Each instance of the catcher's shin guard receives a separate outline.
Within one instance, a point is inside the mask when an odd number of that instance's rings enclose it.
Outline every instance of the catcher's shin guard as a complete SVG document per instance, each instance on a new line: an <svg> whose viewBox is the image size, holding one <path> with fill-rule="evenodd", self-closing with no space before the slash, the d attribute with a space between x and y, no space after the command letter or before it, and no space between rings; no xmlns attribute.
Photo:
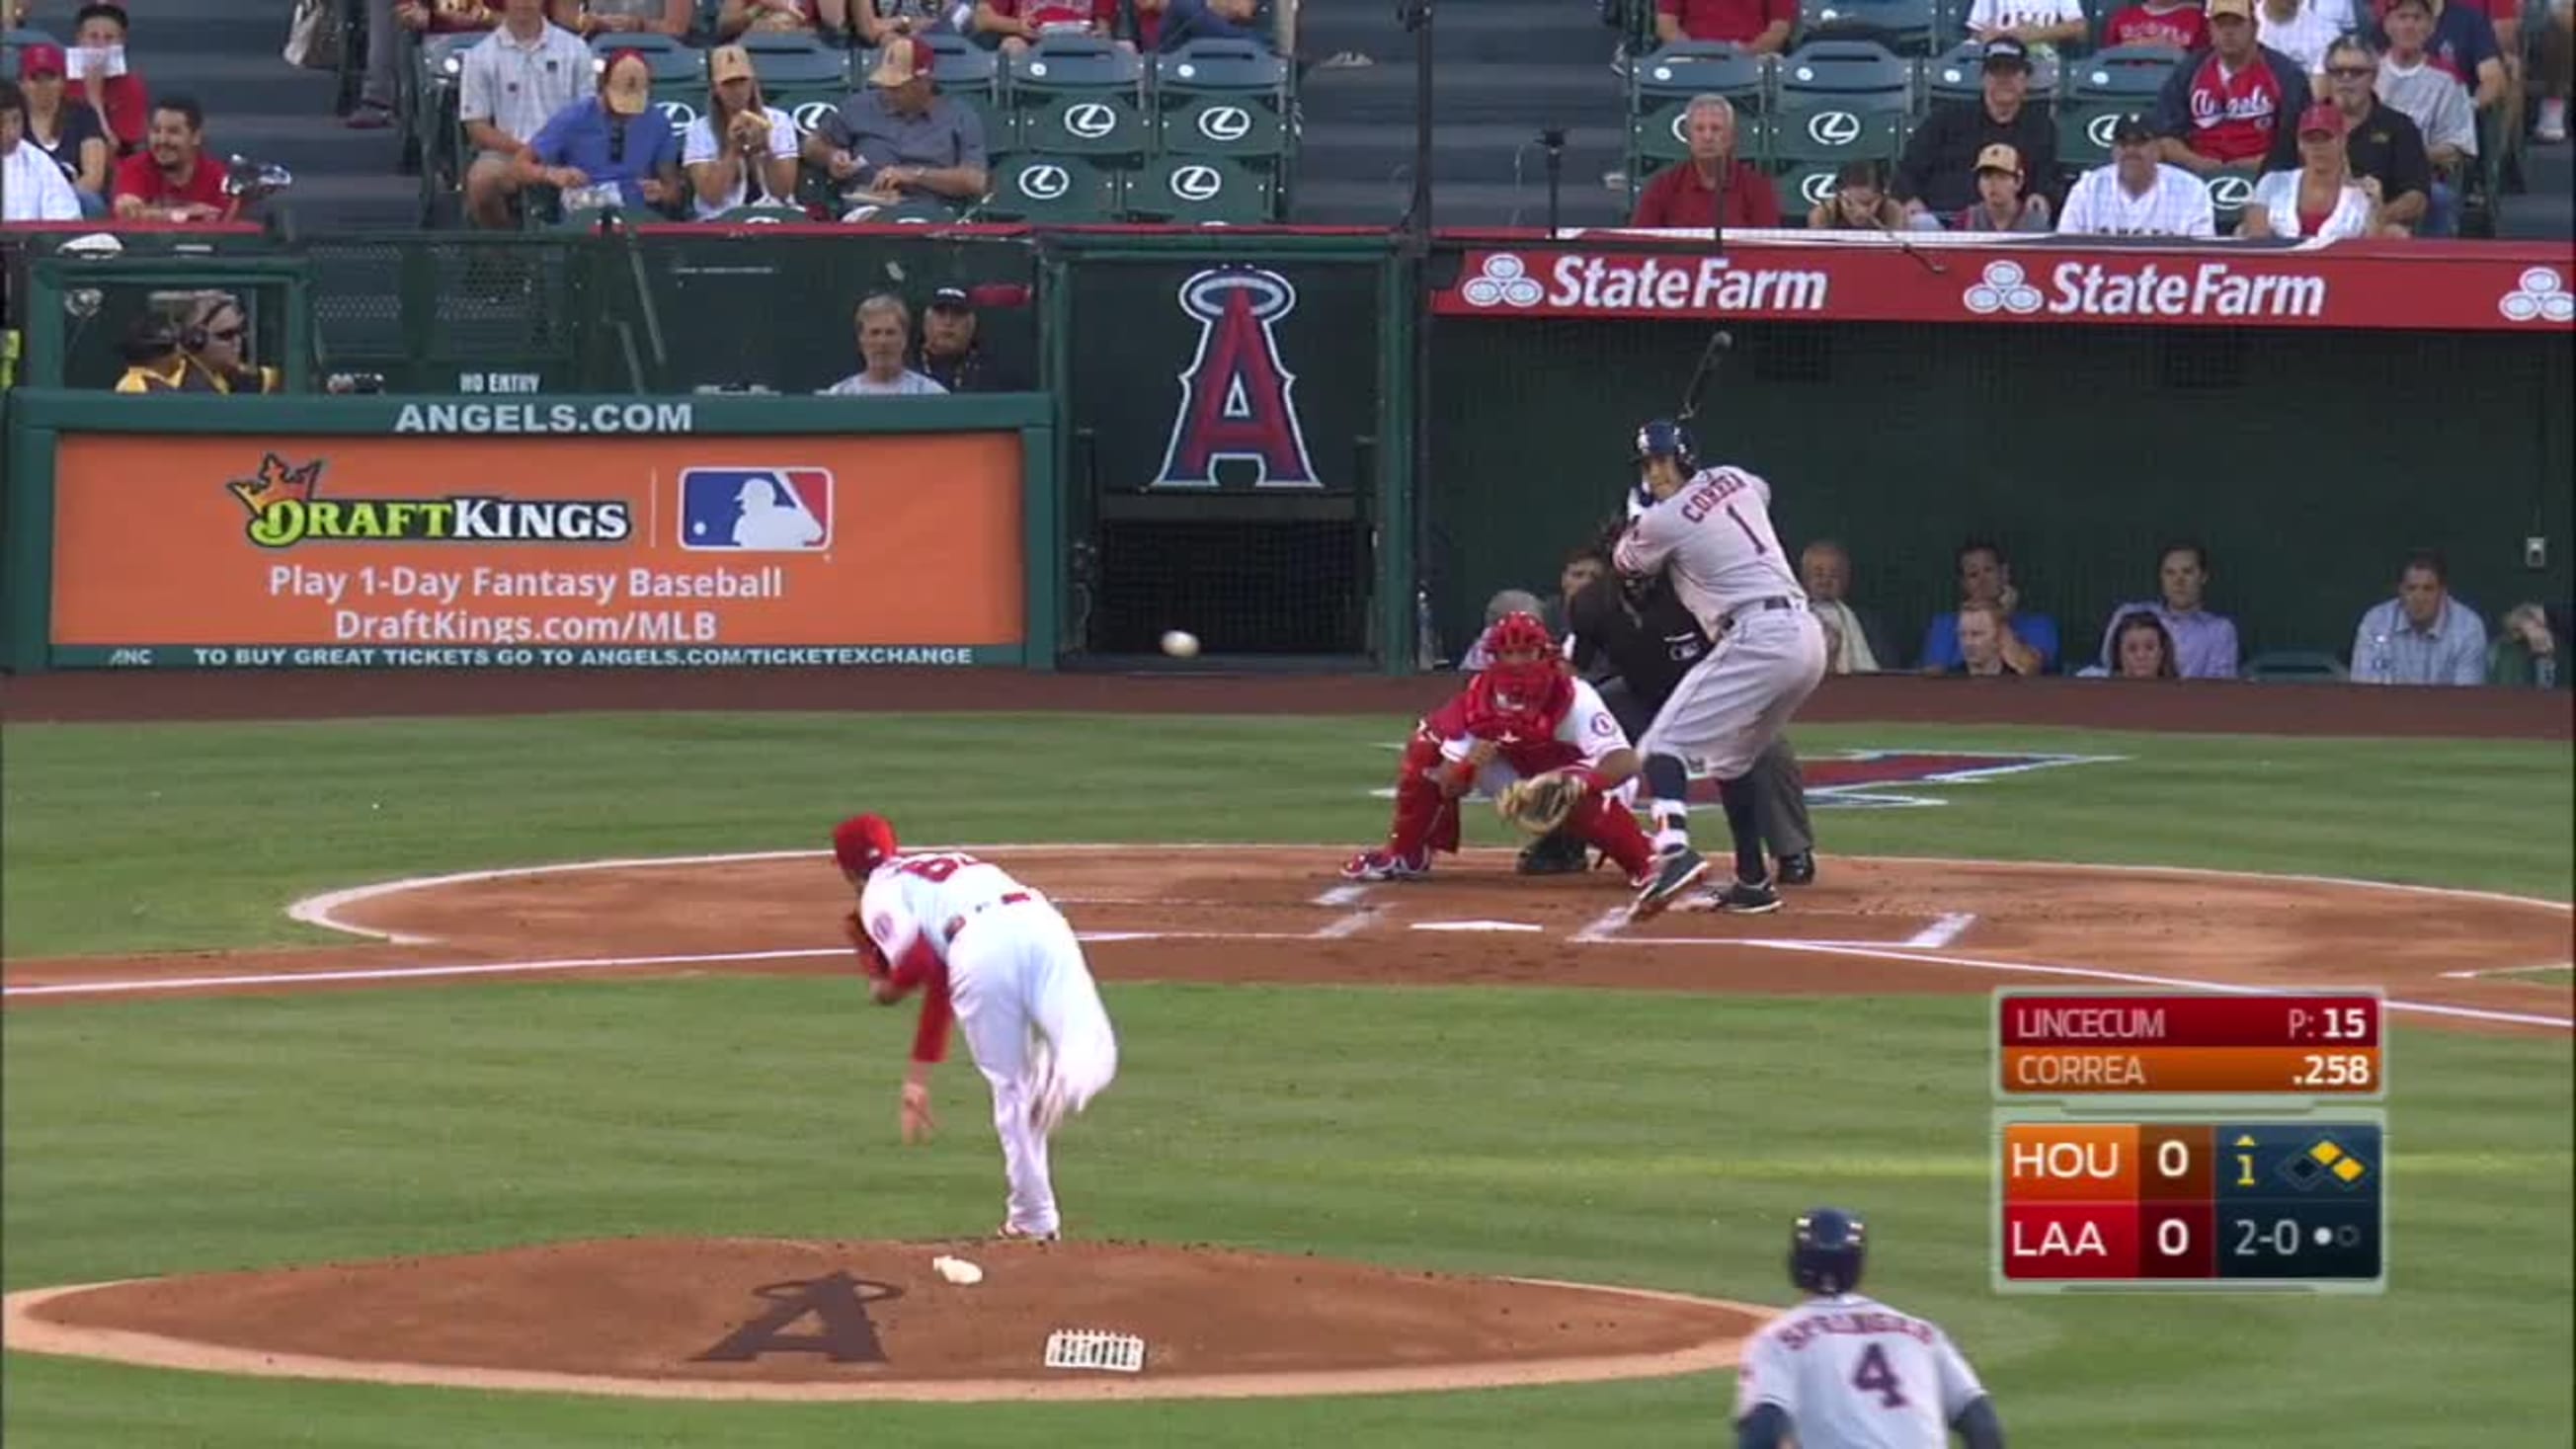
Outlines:
<svg viewBox="0 0 2576 1449"><path fill-rule="evenodd" d="M1442 763L1437 745L1418 739L1407 749L1397 786L1395 808L1386 848L1391 855L1404 860L1422 859L1429 849L1455 854L1461 841L1458 802L1445 794L1430 775Z"/></svg>
<svg viewBox="0 0 2576 1449"><path fill-rule="evenodd" d="M1600 849L1632 879L1648 873L1653 867L1653 849L1628 807L1593 792L1579 802L1562 829L1590 846Z"/></svg>

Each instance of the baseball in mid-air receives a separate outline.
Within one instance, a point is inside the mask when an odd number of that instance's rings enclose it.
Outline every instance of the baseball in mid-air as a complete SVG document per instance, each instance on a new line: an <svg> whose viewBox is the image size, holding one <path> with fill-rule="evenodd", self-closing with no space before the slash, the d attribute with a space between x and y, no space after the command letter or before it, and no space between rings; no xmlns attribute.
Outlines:
<svg viewBox="0 0 2576 1449"><path fill-rule="evenodd" d="M1161 648L1167 656L1180 659L1194 658L1200 651L1200 642L1194 634L1183 630L1170 630L1161 637Z"/></svg>

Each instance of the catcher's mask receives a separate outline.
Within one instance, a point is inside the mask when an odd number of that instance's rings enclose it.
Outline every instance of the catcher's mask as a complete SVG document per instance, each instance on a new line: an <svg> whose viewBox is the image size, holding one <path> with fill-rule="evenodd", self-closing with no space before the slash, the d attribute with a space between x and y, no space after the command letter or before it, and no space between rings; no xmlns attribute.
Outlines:
<svg viewBox="0 0 2576 1449"><path fill-rule="evenodd" d="M897 853L898 847L896 832L890 822L875 814L861 814L842 821L833 831L833 851L836 861L844 870L863 877L873 871L876 866Z"/></svg>
<svg viewBox="0 0 2576 1449"><path fill-rule="evenodd" d="M1549 687L1562 670L1563 660L1553 635L1536 614L1517 610L1498 621L1486 636L1487 672L1493 676L1493 691L1497 702L1507 709L1530 709L1543 704Z"/></svg>
<svg viewBox="0 0 2576 1449"><path fill-rule="evenodd" d="M1802 1290L1828 1295L1852 1292L1860 1280L1865 1254L1865 1227L1859 1218L1838 1209L1818 1208L1798 1218L1793 1229L1789 1263L1792 1279Z"/></svg>

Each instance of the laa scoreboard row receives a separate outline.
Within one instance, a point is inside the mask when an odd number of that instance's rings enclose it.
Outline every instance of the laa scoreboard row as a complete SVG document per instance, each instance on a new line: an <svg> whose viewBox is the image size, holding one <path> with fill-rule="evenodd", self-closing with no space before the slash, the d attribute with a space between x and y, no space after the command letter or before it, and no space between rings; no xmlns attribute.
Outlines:
<svg viewBox="0 0 2576 1449"><path fill-rule="evenodd" d="M1999 991L1995 1003L1995 1284L1999 1291L2296 1289L2323 1292L2381 1292L2386 1285L2386 1113L2350 1103L2385 1100L2381 997L2375 992L2244 995Z"/></svg>

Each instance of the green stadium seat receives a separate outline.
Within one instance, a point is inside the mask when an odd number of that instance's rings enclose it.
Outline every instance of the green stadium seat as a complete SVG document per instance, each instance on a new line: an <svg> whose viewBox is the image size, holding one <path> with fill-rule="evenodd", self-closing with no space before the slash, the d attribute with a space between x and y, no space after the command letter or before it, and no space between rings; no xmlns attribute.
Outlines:
<svg viewBox="0 0 2576 1449"><path fill-rule="evenodd" d="M2060 163L2078 172L2108 163L2111 155L2110 134L2118 118L2129 111L2152 113L2169 73L2183 59L2177 51L2156 47L2116 47L2065 65L2060 76L2054 110Z"/></svg>
<svg viewBox="0 0 2576 1449"><path fill-rule="evenodd" d="M1884 46L1868 40L1826 39L1803 44L1778 62L1776 91L1783 106L1792 96L1877 97L1892 93L1902 98L1908 91L1913 77L1905 62Z"/></svg>
<svg viewBox="0 0 2576 1449"><path fill-rule="evenodd" d="M1280 212L1276 179L1257 168L1227 157L1210 155L1176 155L1160 158L1131 180L1125 210L1133 220L1191 225L1257 225L1276 221Z"/></svg>
<svg viewBox="0 0 2576 1449"><path fill-rule="evenodd" d="M1001 99L1016 129L1015 146L1054 157L1082 157L1124 168L1141 164L1152 143L1152 129L1145 117L1145 68L1139 57L1100 37L1061 34L1042 36L1037 43L1003 62Z"/></svg>
<svg viewBox="0 0 2576 1449"><path fill-rule="evenodd" d="M2258 653L2246 662L2242 677L2255 682L2333 682L2347 678L2346 669L2334 654L2318 651L2294 650L2276 650Z"/></svg>
<svg viewBox="0 0 2576 1449"><path fill-rule="evenodd" d="M1899 55L1922 56L1934 50L1935 0L1801 0L1797 35L1808 40L1832 37L1875 38Z"/></svg>
<svg viewBox="0 0 2576 1449"><path fill-rule="evenodd" d="M1121 208L1119 174L1082 157L1024 153L1011 157L995 168L991 194L978 213L984 218L1060 224L1114 221Z"/></svg>
<svg viewBox="0 0 2576 1449"><path fill-rule="evenodd" d="M1781 62L1775 108L1758 126L1759 156L1773 175L1784 213L1800 212L1831 192L1834 178L1842 166L1855 160L1893 161L1899 154L1912 117L1910 67L1886 48L1870 41L1824 40L1802 46Z"/></svg>
<svg viewBox="0 0 2576 1449"><path fill-rule="evenodd" d="M1294 151L1292 74L1286 62L1250 41L1202 40L1155 59L1153 95L1154 140L1158 151L1173 155L1218 156L1279 164Z"/></svg>
<svg viewBox="0 0 2576 1449"><path fill-rule="evenodd" d="M436 226L440 208L460 190L470 149L458 111L464 54L485 37L480 32L422 36L411 48L415 61L408 86L411 103L405 123L420 149L421 206L423 225Z"/></svg>
<svg viewBox="0 0 2576 1449"><path fill-rule="evenodd" d="M2233 235L2251 198L2259 172L2254 166L2236 166L2210 173L2204 179L2211 204L2215 230L2219 236Z"/></svg>
<svg viewBox="0 0 2576 1449"><path fill-rule="evenodd" d="M1971 40L1956 45L1925 63L1921 88L1926 106L1982 99L1983 43ZM2030 100L2045 102L2054 99L2062 78L2062 63L2047 57L2033 57L2029 93Z"/></svg>
<svg viewBox="0 0 2576 1449"><path fill-rule="evenodd" d="M635 50L647 64L655 86L695 83L703 86L707 79L704 53L681 44L675 38L647 32L625 32L596 35L590 44L595 67L604 69L608 57L620 50Z"/></svg>
<svg viewBox="0 0 2576 1449"><path fill-rule="evenodd" d="M19 79L18 61L20 52L27 47L42 44L60 46L60 42L49 32L41 28L29 26L0 31L0 77L14 81Z"/></svg>
<svg viewBox="0 0 2576 1449"><path fill-rule="evenodd" d="M1027 150L1052 155L1078 155L1097 159L1124 158L1139 160L1148 152L1152 138L1140 108L1127 104L1115 93L1074 94L1056 97L1035 108L1013 108L1020 125L1019 145Z"/></svg>
<svg viewBox="0 0 2576 1449"><path fill-rule="evenodd" d="M836 96L847 94L850 62L848 52L806 34L748 31L738 40L749 56L764 96L777 105L776 95L792 91L833 92Z"/></svg>
<svg viewBox="0 0 2576 1449"><path fill-rule="evenodd" d="M1702 93L1726 97L1736 108L1748 133L1759 115L1768 109L1768 70L1763 60L1729 44L1679 41L1634 61L1629 68L1628 170L1633 181L1688 154L1685 119L1689 99ZM1750 135L1740 145L1751 155Z"/></svg>

